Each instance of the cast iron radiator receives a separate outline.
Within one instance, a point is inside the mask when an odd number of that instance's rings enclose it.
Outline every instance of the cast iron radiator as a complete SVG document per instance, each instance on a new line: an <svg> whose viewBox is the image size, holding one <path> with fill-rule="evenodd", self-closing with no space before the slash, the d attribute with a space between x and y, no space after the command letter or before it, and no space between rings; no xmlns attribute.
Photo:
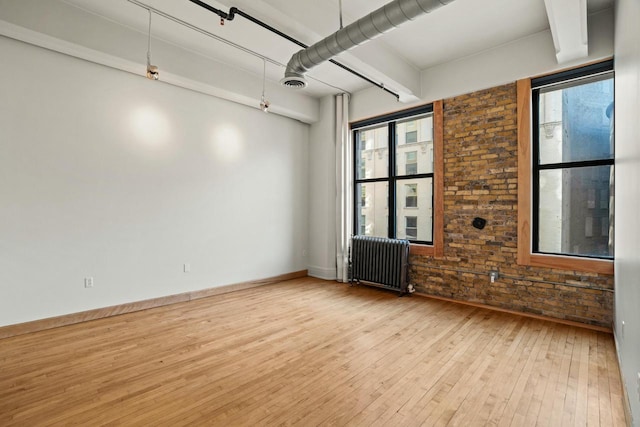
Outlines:
<svg viewBox="0 0 640 427"><path fill-rule="evenodd" d="M402 294L407 292L408 281L408 268L409 242L405 240L363 236L353 236L351 242L350 265L350 282L366 281L389 289L398 290Z"/></svg>

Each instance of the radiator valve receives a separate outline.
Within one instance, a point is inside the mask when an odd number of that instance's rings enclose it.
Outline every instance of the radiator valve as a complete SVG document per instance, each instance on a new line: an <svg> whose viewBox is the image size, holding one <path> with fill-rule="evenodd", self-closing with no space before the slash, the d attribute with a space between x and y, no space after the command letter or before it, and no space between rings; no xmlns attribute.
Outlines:
<svg viewBox="0 0 640 427"><path fill-rule="evenodd" d="M410 295L411 294L415 292L415 288L413 284L408 284L407 287L407 291Z"/></svg>

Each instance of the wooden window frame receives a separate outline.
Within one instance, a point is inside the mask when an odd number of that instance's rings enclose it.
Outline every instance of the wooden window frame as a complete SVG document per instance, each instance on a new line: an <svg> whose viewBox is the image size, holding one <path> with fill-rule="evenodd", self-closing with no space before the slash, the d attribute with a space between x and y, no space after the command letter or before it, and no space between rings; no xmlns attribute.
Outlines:
<svg viewBox="0 0 640 427"><path fill-rule="evenodd" d="M444 147L443 100L433 101L433 149L434 153L433 166L434 173L433 192L433 236L432 245L410 244L410 254L423 256L440 257L444 257Z"/></svg>
<svg viewBox="0 0 640 427"><path fill-rule="evenodd" d="M518 213L517 262L520 265L595 273L606 275L614 275L614 260L607 260L558 255L552 255L532 253L531 229L532 219L532 172L531 95L531 79L517 80L517 127L518 149L518 201L517 205Z"/></svg>

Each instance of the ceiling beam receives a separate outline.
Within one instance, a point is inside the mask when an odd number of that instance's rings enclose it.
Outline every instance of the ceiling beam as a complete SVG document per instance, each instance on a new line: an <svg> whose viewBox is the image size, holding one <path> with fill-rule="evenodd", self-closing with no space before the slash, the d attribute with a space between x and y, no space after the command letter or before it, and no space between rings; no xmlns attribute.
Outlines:
<svg viewBox="0 0 640 427"><path fill-rule="evenodd" d="M556 59L559 64L565 63L574 60L587 57L588 55L587 7L586 0L545 0L545 5L549 22L556 54Z"/></svg>

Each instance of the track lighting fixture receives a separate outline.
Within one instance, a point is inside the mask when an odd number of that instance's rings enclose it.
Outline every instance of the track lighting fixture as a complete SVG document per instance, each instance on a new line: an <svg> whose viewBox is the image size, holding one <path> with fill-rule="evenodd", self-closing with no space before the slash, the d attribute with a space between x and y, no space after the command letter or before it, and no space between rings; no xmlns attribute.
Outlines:
<svg viewBox="0 0 640 427"><path fill-rule="evenodd" d="M151 64L151 25L152 13L149 9L149 18L148 39L147 62L146 73L146 77L151 80L159 80L159 70L157 66Z"/></svg>
<svg viewBox="0 0 640 427"><path fill-rule="evenodd" d="M270 102L269 101L265 99L265 95L266 73L266 59L263 58L263 79L262 92L261 101L259 105L261 110L266 113L268 113L268 110L270 106Z"/></svg>
<svg viewBox="0 0 640 427"><path fill-rule="evenodd" d="M270 102L267 100L265 100L264 95L262 95L260 104L260 108L263 112L268 113L268 110L270 106Z"/></svg>

